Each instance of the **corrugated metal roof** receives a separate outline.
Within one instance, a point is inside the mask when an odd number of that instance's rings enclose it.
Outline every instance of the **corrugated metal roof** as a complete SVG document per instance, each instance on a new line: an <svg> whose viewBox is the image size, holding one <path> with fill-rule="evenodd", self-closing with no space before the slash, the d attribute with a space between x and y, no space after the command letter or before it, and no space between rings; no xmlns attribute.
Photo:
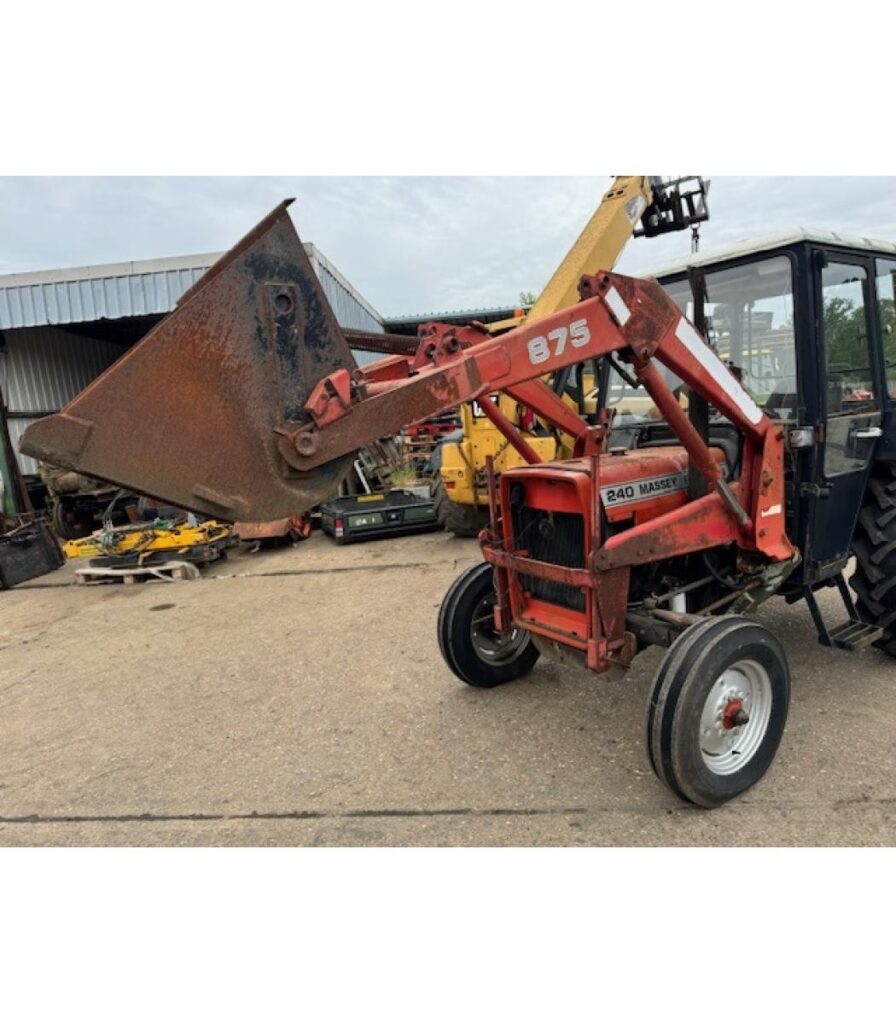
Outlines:
<svg viewBox="0 0 896 1024"><path fill-rule="evenodd" d="M387 326L395 324L424 323L431 321L438 322L445 322L462 319L466 321L482 320L486 318L511 317L520 306L508 306L458 310L432 313L384 317L382 322ZM521 307L525 309L530 307Z"/></svg>
<svg viewBox="0 0 896 1024"><path fill-rule="evenodd" d="M383 331L383 319L370 303L355 289L313 243L304 243L306 251L338 322L342 327L378 331Z"/></svg>
<svg viewBox="0 0 896 1024"><path fill-rule="evenodd" d="M692 266L702 266L767 251L800 242L807 241L865 251L870 250L890 254L896 253L896 243L822 229L798 227L782 231L736 241L727 246L694 254L665 264L639 276L659 277L683 271Z"/></svg>
<svg viewBox="0 0 896 1024"><path fill-rule="evenodd" d="M14 274L0 276L0 329L9 329L68 324L171 312L180 296L223 254L207 253L150 260ZM382 330L382 320L372 306L346 280L312 243L304 246L341 326L370 330Z"/></svg>
<svg viewBox="0 0 896 1024"><path fill-rule="evenodd" d="M0 329L44 326L165 313L173 309L177 300L215 261L217 254L200 255L0 276Z"/></svg>

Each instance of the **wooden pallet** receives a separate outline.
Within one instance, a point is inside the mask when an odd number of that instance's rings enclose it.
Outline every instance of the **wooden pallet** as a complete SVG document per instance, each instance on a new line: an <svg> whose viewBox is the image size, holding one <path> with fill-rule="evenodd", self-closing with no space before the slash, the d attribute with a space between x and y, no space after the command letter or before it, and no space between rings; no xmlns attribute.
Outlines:
<svg viewBox="0 0 896 1024"><path fill-rule="evenodd" d="M429 462L435 450L442 438L437 435L426 436L422 435L411 437L404 435L399 435L402 452L402 461L405 466L412 466L420 468Z"/></svg>
<svg viewBox="0 0 896 1024"><path fill-rule="evenodd" d="M140 580L160 580L164 582L173 582L177 580L191 580L200 578L200 570L192 563L180 560L173 560L165 562L140 566L139 565L115 568L86 566L76 570L76 582L81 585L120 581L126 585L134 585Z"/></svg>

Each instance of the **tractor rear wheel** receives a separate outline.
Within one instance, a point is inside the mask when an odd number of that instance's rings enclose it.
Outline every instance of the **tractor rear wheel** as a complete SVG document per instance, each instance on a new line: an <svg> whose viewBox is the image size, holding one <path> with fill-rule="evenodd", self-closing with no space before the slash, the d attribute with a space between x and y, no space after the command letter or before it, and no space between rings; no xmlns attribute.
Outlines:
<svg viewBox="0 0 896 1024"><path fill-rule="evenodd" d="M487 563L481 563L464 572L455 582L444 597L438 617L438 640L444 660L455 674L468 685L479 688L489 688L520 678L529 672L540 655L530 633L514 627L508 634L500 634L494 627L493 610L496 599L492 567Z"/></svg>
<svg viewBox="0 0 896 1024"><path fill-rule="evenodd" d="M729 615L700 621L684 631L668 651L652 689L647 715L647 745L651 764L659 779L680 798L704 808L716 807L744 792L763 777L777 752L786 721L790 694L789 671L786 657L778 640L763 626L739 616Z"/></svg>
<svg viewBox="0 0 896 1024"><path fill-rule="evenodd" d="M852 543L857 565L849 583L856 594L856 608L861 619L867 623L881 627L885 634L874 644L889 655L896 656L896 464L889 463L876 466L869 481Z"/></svg>
<svg viewBox="0 0 896 1024"><path fill-rule="evenodd" d="M458 537L476 537L488 524L488 513L477 505L467 505L452 501L445 488L441 476L437 475L431 483L431 493L434 503L435 514L442 528Z"/></svg>

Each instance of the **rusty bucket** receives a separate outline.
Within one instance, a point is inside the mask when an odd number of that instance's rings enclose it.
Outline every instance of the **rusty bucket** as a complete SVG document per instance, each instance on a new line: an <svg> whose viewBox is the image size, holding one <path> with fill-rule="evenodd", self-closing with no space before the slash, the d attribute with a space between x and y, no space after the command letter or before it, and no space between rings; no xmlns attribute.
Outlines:
<svg viewBox="0 0 896 1024"><path fill-rule="evenodd" d="M271 520L299 514L334 494L355 456L348 455L304 474L288 466L278 451L279 430L294 431L305 419L303 407L315 383L339 368L355 369L354 358L317 279L287 211L289 200L280 204L182 296L175 310L59 413L34 423L25 431L19 448L27 455L118 484L184 508L229 520Z"/></svg>

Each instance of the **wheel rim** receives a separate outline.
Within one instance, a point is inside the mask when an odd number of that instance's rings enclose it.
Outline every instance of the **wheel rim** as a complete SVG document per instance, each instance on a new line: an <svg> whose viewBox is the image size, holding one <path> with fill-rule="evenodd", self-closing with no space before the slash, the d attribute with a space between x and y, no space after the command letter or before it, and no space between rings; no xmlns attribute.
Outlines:
<svg viewBox="0 0 896 1024"><path fill-rule="evenodd" d="M723 776L732 774L742 769L755 755L766 734L771 715L772 703L772 687L768 671L755 660L737 661L722 673L711 688L704 705L700 723L700 744L703 761L714 774Z"/></svg>
<svg viewBox="0 0 896 1024"><path fill-rule="evenodd" d="M483 660L495 665L505 664L514 660L522 651L528 640L528 633L515 627L507 634L501 634L495 629L493 612L495 599L493 594L484 598L478 603L471 621L470 634L475 651Z"/></svg>

